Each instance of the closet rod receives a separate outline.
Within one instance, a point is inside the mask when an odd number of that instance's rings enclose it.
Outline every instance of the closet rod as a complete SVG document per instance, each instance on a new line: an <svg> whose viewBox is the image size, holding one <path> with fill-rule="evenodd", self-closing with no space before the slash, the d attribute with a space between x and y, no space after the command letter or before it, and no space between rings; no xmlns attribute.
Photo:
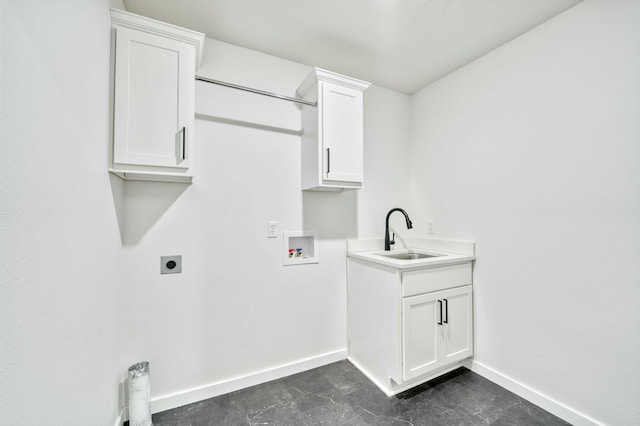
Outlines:
<svg viewBox="0 0 640 426"><path fill-rule="evenodd" d="M316 102L295 98L273 93L260 90L217 80L212 79L196 75L195 80L201 81L245 91L266 96L272 97L283 100L297 103L315 107L318 106Z"/></svg>

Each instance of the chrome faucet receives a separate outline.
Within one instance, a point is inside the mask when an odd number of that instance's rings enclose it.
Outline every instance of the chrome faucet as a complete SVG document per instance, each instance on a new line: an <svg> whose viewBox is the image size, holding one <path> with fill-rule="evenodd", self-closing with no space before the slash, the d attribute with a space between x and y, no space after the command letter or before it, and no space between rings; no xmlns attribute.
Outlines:
<svg viewBox="0 0 640 426"><path fill-rule="evenodd" d="M386 217L385 226L385 246L384 250L389 252L391 244L395 244L395 233L392 240L389 235L389 220L390 216L393 212L398 211L402 213L405 217L407 229L412 229L412 223L407 213L403 209L399 208L392 208L388 213Z"/></svg>

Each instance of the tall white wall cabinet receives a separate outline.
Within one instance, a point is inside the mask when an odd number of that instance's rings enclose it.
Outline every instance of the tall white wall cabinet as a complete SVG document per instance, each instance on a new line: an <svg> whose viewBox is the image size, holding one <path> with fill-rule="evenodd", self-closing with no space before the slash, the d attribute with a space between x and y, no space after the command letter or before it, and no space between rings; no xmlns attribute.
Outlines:
<svg viewBox="0 0 640 426"><path fill-rule="evenodd" d="M191 182L193 175L194 149L194 106L195 72L199 64L204 41L204 34L171 25L116 9L111 9L113 40L114 81L113 140L111 164L109 171L125 179L183 182Z"/></svg>
<svg viewBox="0 0 640 426"><path fill-rule="evenodd" d="M340 191L346 189L357 189L363 187L363 92L369 87L370 83L321 69L315 68L297 90L299 96L306 100L317 102L317 107L303 106L302 121L303 132L302 143L302 190Z"/></svg>

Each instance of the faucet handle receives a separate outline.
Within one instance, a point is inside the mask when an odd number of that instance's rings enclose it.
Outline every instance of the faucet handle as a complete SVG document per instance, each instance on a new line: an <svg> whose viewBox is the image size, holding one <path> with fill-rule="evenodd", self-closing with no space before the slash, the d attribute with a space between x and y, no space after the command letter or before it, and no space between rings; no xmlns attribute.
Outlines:
<svg viewBox="0 0 640 426"><path fill-rule="evenodd" d="M395 233L392 233L392 237L389 243L390 245L394 245L395 243Z"/></svg>

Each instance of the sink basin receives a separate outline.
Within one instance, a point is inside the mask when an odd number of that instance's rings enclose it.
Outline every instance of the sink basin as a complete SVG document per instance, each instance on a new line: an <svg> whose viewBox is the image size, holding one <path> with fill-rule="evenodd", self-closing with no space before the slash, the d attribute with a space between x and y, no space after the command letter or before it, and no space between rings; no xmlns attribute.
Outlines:
<svg viewBox="0 0 640 426"><path fill-rule="evenodd" d="M390 258L402 260L411 260L422 259L427 258L438 257L438 255L434 255L421 253L411 252L405 252L403 253L384 253L378 255Z"/></svg>

